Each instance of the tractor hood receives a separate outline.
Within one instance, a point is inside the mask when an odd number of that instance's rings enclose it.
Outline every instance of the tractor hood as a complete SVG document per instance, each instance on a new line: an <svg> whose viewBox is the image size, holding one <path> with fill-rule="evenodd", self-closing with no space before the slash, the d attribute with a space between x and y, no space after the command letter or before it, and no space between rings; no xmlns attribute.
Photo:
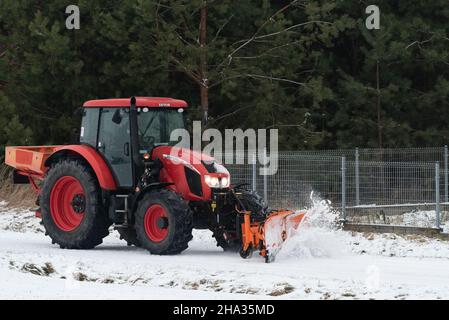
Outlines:
<svg viewBox="0 0 449 320"><path fill-rule="evenodd" d="M230 182L230 175L227 169L223 165L219 164L217 160L203 153L183 148L167 146L159 146L154 149L152 153L153 160L159 159L163 165L160 176L160 182L166 182L173 183L173 187L178 192L184 195L187 199L194 200L209 200L211 197L212 189L222 189L229 188Z"/></svg>

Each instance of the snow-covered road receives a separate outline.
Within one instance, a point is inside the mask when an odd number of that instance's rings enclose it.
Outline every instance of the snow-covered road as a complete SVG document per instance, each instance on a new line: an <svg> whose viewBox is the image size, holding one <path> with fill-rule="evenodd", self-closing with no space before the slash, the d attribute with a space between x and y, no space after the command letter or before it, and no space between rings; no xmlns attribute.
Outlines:
<svg viewBox="0 0 449 320"><path fill-rule="evenodd" d="M196 231L189 249L177 256L154 256L139 248L126 246L114 232L106 238L104 244L93 250L63 250L51 243L49 238L44 236L39 225L30 212L12 210L0 207L0 298L63 299L67 298L96 299L108 298L117 299L261 299L281 298L286 299L405 299L439 298L449 299L449 243L441 241L422 238L407 239L392 235L352 234L341 231L332 230L324 226L306 226L288 242L275 263L265 264L262 258L255 256L249 260L242 260L238 254L226 253L217 248L208 231ZM315 208L320 214L326 214L322 208Z"/></svg>

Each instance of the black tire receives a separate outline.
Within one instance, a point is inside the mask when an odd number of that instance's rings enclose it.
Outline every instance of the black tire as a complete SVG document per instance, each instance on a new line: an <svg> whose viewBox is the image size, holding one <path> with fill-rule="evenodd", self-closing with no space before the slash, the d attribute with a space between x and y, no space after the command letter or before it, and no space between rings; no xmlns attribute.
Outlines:
<svg viewBox="0 0 449 320"><path fill-rule="evenodd" d="M137 234L133 226L129 226L128 228L117 228L117 230L120 235L120 239L126 241L128 246L132 246L133 245L137 247L141 247L141 245L138 239L137 238Z"/></svg>
<svg viewBox="0 0 449 320"><path fill-rule="evenodd" d="M81 161L73 160L62 160L52 166L45 177L40 198L42 221L48 236L52 239L52 243L59 244L61 248L74 249L90 249L102 243L102 239L109 234L109 227L112 223L107 216L101 206L100 188L96 179L88 166L84 165ZM76 179L82 187L84 192L83 217L79 225L73 230L67 231L58 226L52 214L50 201L52 191L58 181L65 177L70 177Z"/></svg>
<svg viewBox="0 0 449 320"><path fill-rule="evenodd" d="M186 201L180 196L174 192L164 189L148 192L139 203L135 216L135 227L137 239L141 246L149 251L153 254L164 255L171 255L180 253L188 248L188 244L192 239L193 220L192 213ZM165 210L167 217L167 234L163 240L156 242L151 239L148 235L145 226L145 217L147 213L147 209L153 206L161 206Z"/></svg>
<svg viewBox="0 0 449 320"><path fill-rule="evenodd" d="M258 220L263 220L267 217L268 213L268 206L265 200L255 191L251 190L247 188L241 187L236 190L237 195L239 199L245 208L247 210L251 211L251 218Z"/></svg>
<svg viewBox="0 0 449 320"><path fill-rule="evenodd" d="M217 243L217 247L221 247L225 252L239 252L241 248L241 240L237 238L230 239L226 239L224 235L224 232L220 232L222 233L213 234L214 239L215 238Z"/></svg>

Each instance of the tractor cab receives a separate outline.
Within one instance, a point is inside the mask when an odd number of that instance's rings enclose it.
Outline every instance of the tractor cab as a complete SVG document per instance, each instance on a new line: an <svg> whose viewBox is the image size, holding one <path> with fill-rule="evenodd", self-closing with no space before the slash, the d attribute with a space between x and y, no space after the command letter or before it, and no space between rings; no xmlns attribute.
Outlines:
<svg viewBox="0 0 449 320"><path fill-rule="evenodd" d="M111 166L119 187L124 188L134 187L135 178L131 173L135 171L133 167L137 159L133 160L133 154L142 155L158 146L167 146L174 145L178 141L170 141L171 134L174 130L185 128L185 109L188 105L185 101L168 98L135 98L136 118L136 129L133 128L131 119L132 111L129 99L112 99L88 101L84 105L83 115L80 133L80 142L91 146L100 152ZM137 138L133 142L133 133L134 129Z"/></svg>

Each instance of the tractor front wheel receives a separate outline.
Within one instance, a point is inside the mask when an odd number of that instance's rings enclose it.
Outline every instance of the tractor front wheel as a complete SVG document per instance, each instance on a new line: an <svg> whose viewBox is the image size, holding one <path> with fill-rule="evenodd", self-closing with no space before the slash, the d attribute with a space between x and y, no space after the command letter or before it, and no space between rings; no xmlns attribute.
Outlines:
<svg viewBox="0 0 449 320"><path fill-rule="evenodd" d="M90 249L102 243L102 239L109 234L108 229L111 223L101 206L100 192L100 188L90 169L81 162L74 160L62 160L51 167L46 176L44 181L40 199L42 219L47 235L49 235L53 243L59 244L61 248L76 249Z"/></svg>
<svg viewBox="0 0 449 320"><path fill-rule="evenodd" d="M186 201L177 194L163 188L162 190L152 191L146 194L138 205L135 218L135 230L137 235L137 239L141 246L154 254L164 255L177 254L187 249L188 243L192 238L193 221L192 217L192 213Z"/></svg>

